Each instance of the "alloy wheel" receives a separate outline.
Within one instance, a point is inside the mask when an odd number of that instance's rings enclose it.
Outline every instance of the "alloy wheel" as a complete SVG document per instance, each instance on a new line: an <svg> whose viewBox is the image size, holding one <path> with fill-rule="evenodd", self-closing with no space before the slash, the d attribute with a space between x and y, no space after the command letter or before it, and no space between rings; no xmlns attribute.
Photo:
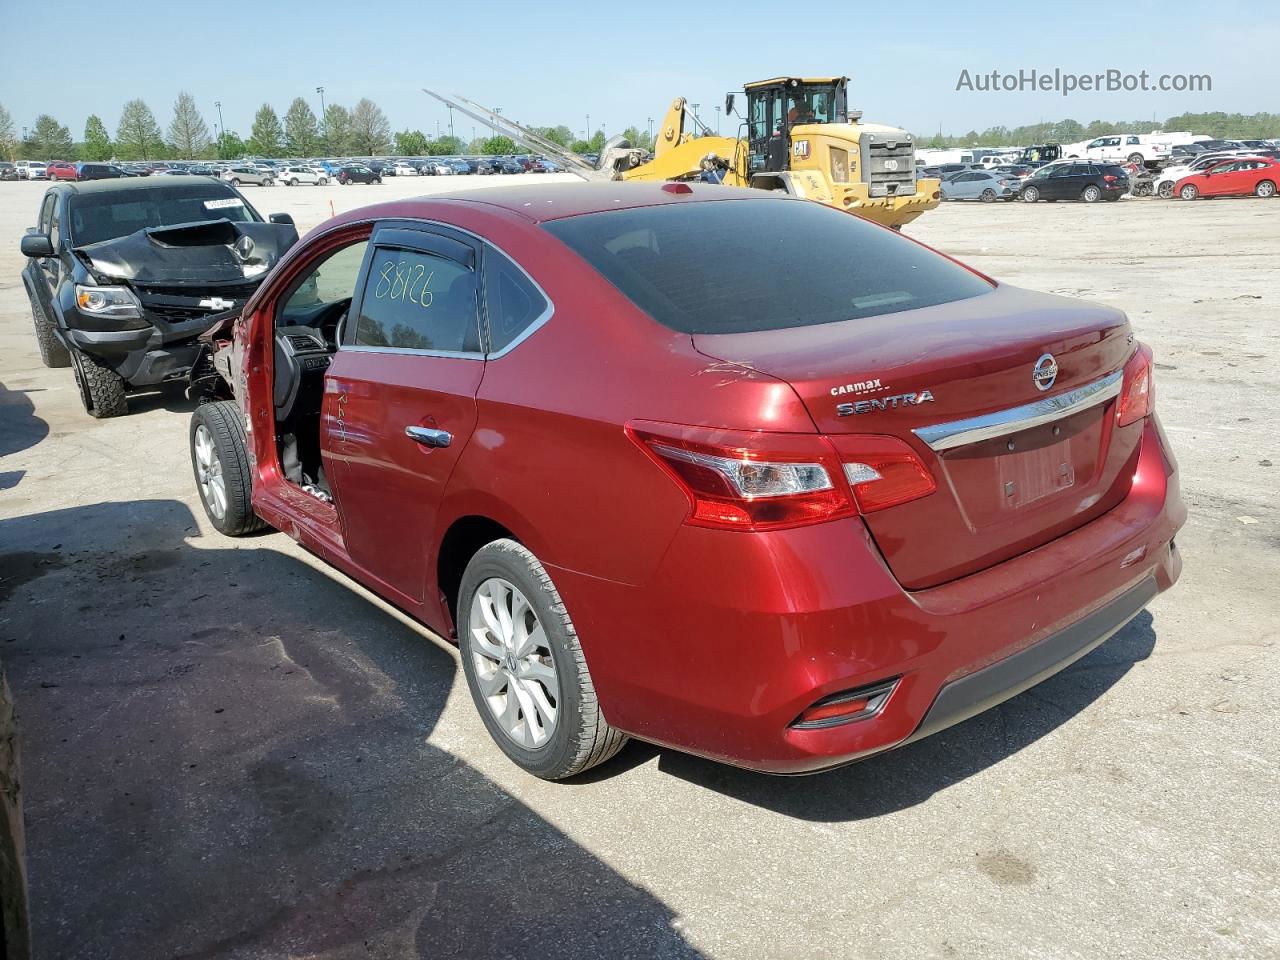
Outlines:
<svg viewBox="0 0 1280 960"><path fill-rule="evenodd" d="M518 587L503 578L490 578L481 583L473 597L469 618L470 642L469 649L479 690L498 726L515 744L526 749L538 749L549 740L555 731L561 697L559 680L549 641L533 607Z"/></svg>
<svg viewBox="0 0 1280 960"><path fill-rule="evenodd" d="M212 436L206 426L200 424L196 429L194 441L195 458L198 481L202 498L212 514L218 519L222 519L226 514L228 501L226 487L221 464Z"/></svg>

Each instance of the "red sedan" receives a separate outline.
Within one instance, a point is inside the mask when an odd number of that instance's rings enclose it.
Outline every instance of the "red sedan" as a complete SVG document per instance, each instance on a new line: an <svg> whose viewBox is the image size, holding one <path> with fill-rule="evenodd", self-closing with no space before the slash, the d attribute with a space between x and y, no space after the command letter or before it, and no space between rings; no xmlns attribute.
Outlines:
<svg viewBox="0 0 1280 960"><path fill-rule="evenodd" d="M1183 178L1176 183L1175 188L1178 196L1184 200L1194 200L1201 197L1254 195L1265 198L1275 197L1280 179L1280 162L1266 157L1254 156L1227 159L1200 172Z"/></svg>
<svg viewBox="0 0 1280 960"><path fill-rule="evenodd" d="M816 772L920 738L973 715L1061 670L1120 630L1180 574L1174 536L1185 519L1175 462L1153 409L1152 356L1119 310L1005 286L890 230L811 201L708 185L608 183L500 189L394 202L345 213L316 229L290 252L241 311L209 334L218 400L198 407L190 431L195 477L211 523L229 535L274 526L458 645L472 699L495 741L518 765L543 778L567 777L612 756L630 736L767 772Z"/></svg>

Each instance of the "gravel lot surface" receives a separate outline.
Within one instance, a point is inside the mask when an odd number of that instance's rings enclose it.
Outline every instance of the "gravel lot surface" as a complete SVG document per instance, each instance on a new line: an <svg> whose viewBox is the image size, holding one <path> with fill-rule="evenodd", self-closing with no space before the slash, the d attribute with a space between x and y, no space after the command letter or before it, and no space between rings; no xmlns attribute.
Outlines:
<svg viewBox="0 0 1280 960"><path fill-rule="evenodd" d="M1280 387L1280 200L946 205L906 231L1012 284L1103 301L1124 309L1157 356L1157 406L1175 446L1191 516L1181 536L1183 579L1124 631L1065 672L990 712L914 746L833 773L805 779L772 779L635 743L607 765L573 784L546 784L522 774L490 742L471 705L453 650L275 533L236 542L210 530L197 499L186 448L190 403L177 393L133 397L128 418L97 422L82 413L70 373L38 364L17 241L34 219L43 184L0 183L0 646L22 719L32 903L39 958L524 957L1175 958L1280 956L1280 627ZM393 196L510 182L497 178L397 179L380 186L244 188L261 212L290 211L303 231L338 211Z"/></svg>

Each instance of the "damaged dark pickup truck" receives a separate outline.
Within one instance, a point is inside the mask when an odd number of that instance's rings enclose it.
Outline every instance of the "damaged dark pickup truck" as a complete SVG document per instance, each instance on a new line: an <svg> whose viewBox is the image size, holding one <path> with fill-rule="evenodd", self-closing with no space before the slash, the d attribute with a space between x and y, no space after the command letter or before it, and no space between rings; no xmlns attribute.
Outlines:
<svg viewBox="0 0 1280 960"><path fill-rule="evenodd" d="M21 251L29 259L22 278L30 300L40 357L47 367L72 367L86 411L99 419L127 413L127 392L177 381L186 383L204 348L197 338L228 312L239 310L279 259L298 239L291 217L275 213L268 223L232 185L204 177L179 177L56 183L44 195L37 224L21 240Z"/></svg>

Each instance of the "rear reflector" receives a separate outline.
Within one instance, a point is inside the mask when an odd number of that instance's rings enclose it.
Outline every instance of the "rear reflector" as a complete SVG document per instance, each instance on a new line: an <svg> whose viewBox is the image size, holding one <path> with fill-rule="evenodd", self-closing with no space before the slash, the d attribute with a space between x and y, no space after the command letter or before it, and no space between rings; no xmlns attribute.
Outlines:
<svg viewBox="0 0 1280 960"><path fill-rule="evenodd" d="M1125 426L1149 416L1154 410L1153 353L1149 346L1139 343L1138 348L1124 367L1122 387L1117 406L1117 420L1119 426Z"/></svg>
<svg viewBox="0 0 1280 960"><path fill-rule="evenodd" d="M870 686L842 692L821 699L802 712L790 726L797 729L822 729L869 718L878 714L897 685L898 679Z"/></svg>

